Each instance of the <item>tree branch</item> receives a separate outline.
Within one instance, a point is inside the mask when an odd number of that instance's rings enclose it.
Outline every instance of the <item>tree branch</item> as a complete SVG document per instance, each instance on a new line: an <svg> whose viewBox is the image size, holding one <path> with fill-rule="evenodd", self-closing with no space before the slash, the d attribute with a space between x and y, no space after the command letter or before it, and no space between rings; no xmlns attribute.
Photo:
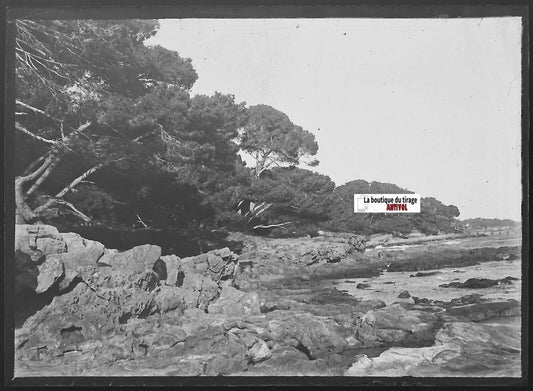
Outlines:
<svg viewBox="0 0 533 391"><path fill-rule="evenodd" d="M51 116L47 114L42 110L34 107L23 102L19 100L16 100L16 104L35 112L40 114L55 121L59 123L62 123L62 121Z"/></svg>
<svg viewBox="0 0 533 391"><path fill-rule="evenodd" d="M49 145L56 145L58 141L52 140L50 140L37 135L31 132L25 128L17 122L15 124L16 129L25 134L33 138Z"/></svg>
<svg viewBox="0 0 533 391"><path fill-rule="evenodd" d="M34 213L38 214L50 207L54 203L56 199L62 198L65 195L74 187L82 181L87 177L105 166L113 162L105 162L91 168L78 177L62 190L53 198L48 201L44 204L38 207L34 211Z"/></svg>
<svg viewBox="0 0 533 391"><path fill-rule="evenodd" d="M66 140L69 140L76 136L76 135L81 134L81 133L92 125L92 123L91 121L87 121L87 122L80 126L72 132L66 136Z"/></svg>
<svg viewBox="0 0 533 391"><path fill-rule="evenodd" d="M56 167L60 160L57 156L51 162L45 171L37 179L31 187L26 194L28 196L34 193L44 181L51 173L55 167Z"/></svg>
<svg viewBox="0 0 533 391"><path fill-rule="evenodd" d="M29 165L26 169L23 174L23 176L25 176L31 173L32 170L41 162L46 158L48 157L50 153L48 152L46 153L35 160L29 164Z"/></svg>
<svg viewBox="0 0 533 391"><path fill-rule="evenodd" d="M24 184L33 180L43 173L46 169L52 162L52 157L53 156L49 155L48 156L41 166L35 171L32 173L25 176L20 177L16 178L18 179L21 185Z"/></svg>
<svg viewBox="0 0 533 391"><path fill-rule="evenodd" d="M72 204L71 203L61 199L55 199L55 202L59 204L64 205L68 207L72 210L73 214L79 217L83 220L88 223L92 222L92 219L80 211Z"/></svg>

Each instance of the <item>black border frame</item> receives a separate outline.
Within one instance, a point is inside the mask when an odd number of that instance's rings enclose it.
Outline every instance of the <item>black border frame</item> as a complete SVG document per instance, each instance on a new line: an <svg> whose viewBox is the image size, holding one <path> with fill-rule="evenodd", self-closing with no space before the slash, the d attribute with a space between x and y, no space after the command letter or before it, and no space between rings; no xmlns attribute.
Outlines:
<svg viewBox="0 0 533 391"><path fill-rule="evenodd" d="M529 206L530 160L529 152L531 147L529 94L530 56L530 33L531 7L527 0L494 1L462 0L435 1L431 0L393 1L380 0L372 1L313 0L301 1L264 0L260 1L230 0L225 1L205 0L136 0L81 0L77 1L69 0L2 0L0 13L5 40L1 39L0 48L6 55L0 80L6 87L2 96L1 112L4 119L3 145L4 159L3 184L4 255L5 263L0 263L4 283L3 296L5 305L1 315L2 323L3 385L18 388L50 386L175 386L281 386L389 386L459 386L463 388L482 385L484 389L501 386L526 387L529 383L529 275L529 234L530 210ZM23 17L44 19L105 18L125 19L132 18L248 18L322 18L326 17L393 18L446 18L495 17L500 16L518 16L522 18L522 199L522 277L522 378L417 378L411 377L389 378L319 377L67 377L38 377L14 378L14 327L12 298L14 279L9 277L14 273L14 209L14 177L13 173L14 149L8 147L14 144L14 42L14 19Z"/></svg>

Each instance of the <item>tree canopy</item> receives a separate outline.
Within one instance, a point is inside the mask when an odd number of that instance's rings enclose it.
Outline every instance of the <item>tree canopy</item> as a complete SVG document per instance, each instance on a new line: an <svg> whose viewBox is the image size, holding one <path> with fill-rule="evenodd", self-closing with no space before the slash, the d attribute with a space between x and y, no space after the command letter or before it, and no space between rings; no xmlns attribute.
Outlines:
<svg viewBox="0 0 533 391"><path fill-rule="evenodd" d="M70 20L54 21L19 20L17 24L16 73L17 106L16 139L18 164L17 203L19 220L32 221L45 218L50 209L62 206L88 222L89 215L97 210L106 222L119 221L128 224L137 216L135 202L145 194L154 194L148 187L160 188L157 180L174 182L174 201L184 200L179 191L191 192L216 187L215 183L221 179L220 172L232 172L239 147L234 141L244 116L244 103L237 104L232 95L197 96L191 97L189 91L197 77L190 59L182 59L178 53L157 46L147 47L143 42L158 30L158 21L135 20L121 21ZM96 197L100 204L83 201L83 196ZM93 183L86 183L89 177L98 179L98 191ZM80 210L72 203L74 199L86 208ZM166 226L168 221L152 220ZM124 212L131 216L124 220ZM105 214L102 208L109 208Z"/></svg>
<svg viewBox="0 0 533 391"><path fill-rule="evenodd" d="M274 165L279 166L283 164L296 165L301 162L302 157L315 155L318 150L318 145L313 134L299 126L292 123L287 115L267 105L257 105L248 108L246 120L242 133L241 148L252 156L255 161L255 176L259 177L262 172ZM310 165L315 165L319 162L313 161Z"/></svg>

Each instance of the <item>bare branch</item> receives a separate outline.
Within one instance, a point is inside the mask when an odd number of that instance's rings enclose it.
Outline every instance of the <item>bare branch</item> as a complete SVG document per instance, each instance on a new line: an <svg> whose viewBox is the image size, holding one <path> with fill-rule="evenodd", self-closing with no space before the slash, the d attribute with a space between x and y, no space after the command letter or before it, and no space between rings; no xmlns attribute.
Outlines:
<svg viewBox="0 0 533 391"><path fill-rule="evenodd" d="M139 219L136 221L142 224L144 228L147 228L146 222L145 224L144 222L139 215L140 214L136 214L137 218Z"/></svg>
<svg viewBox="0 0 533 391"><path fill-rule="evenodd" d="M48 201L44 204L38 207L33 211L38 214L50 207L55 201L53 200L62 198L64 196L77 185L90 175L102 168L106 166L124 159L123 158L112 161L110 161L99 164L91 168L78 177L62 190L58 193L57 193L55 197Z"/></svg>
<svg viewBox="0 0 533 391"><path fill-rule="evenodd" d="M17 179L21 185L22 185L33 180L43 173L52 162L52 158L50 154L48 156L44 162L37 170L32 173L25 176L19 177L17 177Z"/></svg>
<svg viewBox="0 0 533 391"><path fill-rule="evenodd" d="M290 222L286 222L284 223L268 225L257 225L253 227L253 229L264 228L274 228L276 227L285 228L284 226L288 224L290 224Z"/></svg>
<svg viewBox="0 0 533 391"><path fill-rule="evenodd" d="M83 220L88 223L92 223L92 219L80 211L72 204L71 203L61 199L55 199L55 202L59 204L64 205L68 207L72 210L73 214L79 217Z"/></svg>
<svg viewBox="0 0 533 391"><path fill-rule="evenodd" d="M32 170L41 162L50 155L50 152L47 152L47 153L41 156L35 160L31 163L29 165L26 169L23 174L23 176L25 176L31 173Z"/></svg>
<svg viewBox="0 0 533 391"><path fill-rule="evenodd" d="M23 102L19 100L16 100L16 104L30 110L42 115L53 120L57 122L62 123L62 121L51 116L47 114L42 110L34 107Z"/></svg>
<svg viewBox="0 0 533 391"><path fill-rule="evenodd" d="M77 135L81 134L81 133L92 125L92 123L91 121L87 121L86 123L80 126L72 132L71 133L67 135L66 140L70 140L71 139Z"/></svg>
<svg viewBox="0 0 533 391"><path fill-rule="evenodd" d="M50 140L37 135L31 132L25 128L17 122L15 124L16 129L25 134L33 138L49 145L56 145L58 141L52 140Z"/></svg>
<svg viewBox="0 0 533 391"><path fill-rule="evenodd" d="M53 159L48 167L39 177L34 183L31 187L26 194L28 196L34 193L44 181L50 175L53 170L57 165L59 163L60 159L56 157L57 158Z"/></svg>
<svg viewBox="0 0 533 391"><path fill-rule="evenodd" d="M74 187L84 180L86 178L95 172L107 165L111 163L112 162L105 162L100 164L99 164L86 171L81 175L78 177L62 190L54 197L59 198L61 198L66 194Z"/></svg>

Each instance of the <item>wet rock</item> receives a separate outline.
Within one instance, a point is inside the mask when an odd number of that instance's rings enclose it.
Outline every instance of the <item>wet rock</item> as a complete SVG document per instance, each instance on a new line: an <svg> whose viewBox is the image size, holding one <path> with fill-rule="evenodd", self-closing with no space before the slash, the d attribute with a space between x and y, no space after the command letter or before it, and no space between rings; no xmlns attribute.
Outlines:
<svg viewBox="0 0 533 391"><path fill-rule="evenodd" d="M414 296L412 296L413 300L414 300L415 304L420 305L433 305L431 304L435 302L433 302L426 298L421 298Z"/></svg>
<svg viewBox="0 0 533 391"><path fill-rule="evenodd" d="M399 294L398 298L404 298L402 299L409 298L411 297L410 293L406 290L404 291L403 291Z"/></svg>
<svg viewBox="0 0 533 391"><path fill-rule="evenodd" d="M513 281L517 281L521 279L513 277L510 276L508 276L504 278L500 280L499 279L500 284L512 284Z"/></svg>
<svg viewBox="0 0 533 391"><path fill-rule="evenodd" d="M504 302L480 303L469 305L449 308L446 310L446 314L456 317L461 317L476 322L492 318L520 316L521 312L520 302L512 299Z"/></svg>
<svg viewBox="0 0 533 391"><path fill-rule="evenodd" d="M481 278L471 278L467 280L463 283L459 282L453 282L446 284L442 284L438 287L449 288L472 289L478 289L487 288L501 284L501 283L506 284L510 284L514 280L518 280L515 278L509 276L503 279L496 280Z"/></svg>
<svg viewBox="0 0 533 391"><path fill-rule="evenodd" d="M418 272L415 274L411 274L410 277L423 277L435 275L440 273L436 271L433 272Z"/></svg>

